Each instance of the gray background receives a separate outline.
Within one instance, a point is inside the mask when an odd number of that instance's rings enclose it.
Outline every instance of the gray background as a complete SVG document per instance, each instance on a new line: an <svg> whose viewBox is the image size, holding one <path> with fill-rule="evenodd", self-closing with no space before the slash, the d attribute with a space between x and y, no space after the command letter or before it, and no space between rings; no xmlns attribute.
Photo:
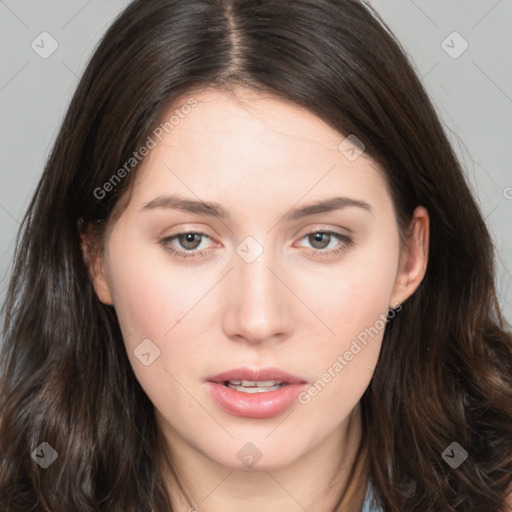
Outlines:
<svg viewBox="0 0 512 512"><path fill-rule="evenodd" d="M374 0L370 2L393 30L410 56L434 103L465 169L495 241L497 252L499 296L506 318L512 322L512 238L510 226L512 219L512 39L512 0ZM0 0L0 304L4 300L15 237L19 224L44 165L73 91L89 57L99 39L113 19L128 2L117 0ZM59 46L49 55L53 45Z"/></svg>

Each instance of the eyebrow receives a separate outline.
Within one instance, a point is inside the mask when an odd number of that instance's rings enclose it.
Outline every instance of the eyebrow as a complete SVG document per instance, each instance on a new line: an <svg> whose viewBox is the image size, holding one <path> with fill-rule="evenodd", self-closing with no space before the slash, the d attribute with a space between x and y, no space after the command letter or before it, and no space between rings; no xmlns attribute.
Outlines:
<svg viewBox="0 0 512 512"><path fill-rule="evenodd" d="M163 196L158 196L144 205L141 211L153 210L158 208L171 209L175 209L199 215L204 215L226 220L231 218L230 213L220 203L188 199L175 195L167 195ZM357 207L373 213L372 207L367 202L347 197L338 196L315 202L296 208L290 210L283 216L285 220L290 221L297 220L307 216L333 211L349 207Z"/></svg>

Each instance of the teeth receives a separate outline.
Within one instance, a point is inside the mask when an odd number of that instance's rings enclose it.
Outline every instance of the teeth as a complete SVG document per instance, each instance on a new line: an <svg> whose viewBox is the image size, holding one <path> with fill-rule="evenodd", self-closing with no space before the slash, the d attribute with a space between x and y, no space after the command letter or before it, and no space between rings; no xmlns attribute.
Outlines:
<svg viewBox="0 0 512 512"><path fill-rule="evenodd" d="M285 384L281 384L269 387L260 387L256 386L254 387L236 386L232 385L228 382L227 387L234 390L239 391L246 393L255 393L266 392L275 390L280 389L280 388L285 386Z"/></svg>
<svg viewBox="0 0 512 512"><path fill-rule="evenodd" d="M273 380L271 381L262 381L256 382L256 386L261 387L269 387L277 385L283 384L282 382Z"/></svg>
<svg viewBox="0 0 512 512"><path fill-rule="evenodd" d="M269 381L263 381L231 380L225 382L225 385L231 389L247 393L255 393L272 391L281 388L287 384L277 381L273 380Z"/></svg>
<svg viewBox="0 0 512 512"><path fill-rule="evenodd" d="M269 387L280 384L284 384L280 381L272 380L267 381L263 381L233 380L225 381L233 385L241 385L247 387Z"/></svg>

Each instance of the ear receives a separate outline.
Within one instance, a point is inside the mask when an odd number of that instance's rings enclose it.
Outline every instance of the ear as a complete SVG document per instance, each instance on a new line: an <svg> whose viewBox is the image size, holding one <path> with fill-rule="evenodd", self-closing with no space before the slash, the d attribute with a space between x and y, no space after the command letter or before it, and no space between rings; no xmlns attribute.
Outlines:
<svg viewBox="0 0 512 512"><path fill-rule="evenodd" d="M90 234L86 232L80 233L82 254L96 293L100 301L108 305L113 305L113 301L109 285L107 279L104 258L103 251L97 247L92 243Z"/></svg>
<svg viewBox="0 0 512 512"><path fill-rule="evenodd" d="M401 249L399 268L397 274L394 287L391 304L401 304L414 293L420 284L426 272L428 260L429 244L429 237L430 225L428 212L424 207L418 206L415 210Z"/></svg>

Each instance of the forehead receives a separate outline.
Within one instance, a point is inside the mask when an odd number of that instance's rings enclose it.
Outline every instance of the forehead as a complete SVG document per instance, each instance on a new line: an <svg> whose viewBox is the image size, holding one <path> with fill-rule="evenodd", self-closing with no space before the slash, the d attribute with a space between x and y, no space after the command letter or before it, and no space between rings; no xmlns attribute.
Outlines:
<svg viewBox="0 0 512 512"><path fill-rule="evenodd" d="M281 147L285 153L291 146L296 150L301 146L310 151L316 146L318 151L323 146L326 150L338 151L338 145L343 136L322 120L306 109L281 97L267 93L263 93L242 87L226 92L211 87L182 97L174 102L174 106L164 115L164 119L177 110L192 97L198 105L187 114L182 116L168 135L174 134L165 141L172 146L179 147L184 140L192 148L200 152L205 148L211 149L210 144L226 144L217 147L217 151L211 151L212 158L223 149L223 157L228 152L238 155L237 148L241 147L243 152L249 151L253 148L259 150L259 160L269 154L278 158ZM273 151L261 152L261 143L270 143ZM237 141L237 146L232 145L232 141Z"/></svg>
<svg viewBox="0 0 512 512"><path fill-rule="evenodd" d="M308 199L315 199L314 195L329 193L335 189L372 197L376 200L388 193L383 174L374 160L363 153L355 159L349 159L339 146L348 136L338 132L325 122L306 109L280 97L243 88L237 89L230 93L209 88L196 92L191 92L177 99L162 118L160 139L145 159L137 174L135 190L142 200L150 201L157 193L181 191L204 198L216 191L219 200L235 191L240 194L240 201L266 197L271 202L287 197L298 202L302 196L308 194ZM181 108L192 100L196 105L192 108Z"/></svg>

